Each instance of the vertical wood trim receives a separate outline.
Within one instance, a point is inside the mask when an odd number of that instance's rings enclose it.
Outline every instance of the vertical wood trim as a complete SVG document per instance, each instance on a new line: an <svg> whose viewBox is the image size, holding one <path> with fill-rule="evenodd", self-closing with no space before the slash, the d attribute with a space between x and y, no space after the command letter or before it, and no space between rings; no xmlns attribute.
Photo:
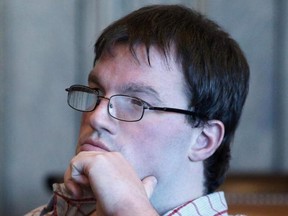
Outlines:
<svg viewBox="0 0 288 216"><path fill-rule="evenodd" d="M285 70L285 58L287 59L287 53L285 57L285 54L285 41L286 27L288 26L285 19L286 16L285 11L286 0L281 0L277 1L274 1L274 12L275 16L274 25L274 63L273 96L272 100L274 109L274 122L273 120L274 137L271 149L272 149L272 172L281 172L284 170L285 152L285 144L287 141L287 128L288 124L287 115L287 103L285 106L285 101L287 101L287 77L287 66Z"/></svg>
<svg viewBox="0 0 288 216"><path fill-rule="evenodd" d="M6 16L5 9L5 0L1 0L3 1L0 1L0 84L1 88L0 95L0 171L1 175L0 182L0 215L3 215L4 211L5 193L5 180L6 176L5 155L5 126L5 93L6 89L5 80L6 74L5 67L4 63L5 63L5 22L6 19L5 14Z"/></svg>

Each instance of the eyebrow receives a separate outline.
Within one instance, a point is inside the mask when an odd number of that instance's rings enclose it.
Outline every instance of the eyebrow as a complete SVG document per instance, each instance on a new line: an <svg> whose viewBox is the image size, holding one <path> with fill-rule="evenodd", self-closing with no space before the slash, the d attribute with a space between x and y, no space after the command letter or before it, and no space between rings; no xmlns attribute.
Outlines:
<svg viewBox="0 0 288 216"><path fill-rule="evenodd" d="M88 83L93 83L97 85L101 84L100 83L97 77L91 73L90 73L88 77Z"/></svg>
<svg viewBox="0 0 288 216"><path fill-rule="evenodd" d="M126 94L128 95L132 93L140 93L145 94L149 96L151 96L158 101L158 102L163 103L161 99L160 100L160 95L153 87L148 85L144 83L139 82L135 83L136 82L130 82L132 83L128 83L122 86L118 89L120 94ZM89 84L90 82L96 84L97 86L101 86L98 77L92 74L89 74L88 80Z"/></svg>
<svg viewBox="0 0 288 216"><path fill-rule="evenodd" d="M132 82L120 87L121 92L125 93L123 94L136 93L143 93L149 96L151 96L159 102L163 103L162 102L162 101L158 92L152 87L144 83L138 83Z"/></svg>

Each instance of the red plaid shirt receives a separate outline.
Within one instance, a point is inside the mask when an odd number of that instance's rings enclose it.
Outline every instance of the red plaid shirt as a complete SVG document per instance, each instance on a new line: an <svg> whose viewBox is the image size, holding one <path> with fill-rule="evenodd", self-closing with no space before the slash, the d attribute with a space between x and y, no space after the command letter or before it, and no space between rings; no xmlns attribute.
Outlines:
<svg viewBox="0 0 288 216"><path fill-rule="evenodd" d="M163 215L166 216L227 216L228 214L228 210L226 201L223 192L215 192L215 193L205 196L199 198L192 201L190 201L172 210L165 214Z"/></svg>
<svg viewBox="0 0 288 216"><path fill-rule="evenodd" d="M74 199L66 193L65 188L63 184L54 184L54 195L53 197L47 206L43 206L36 209L25 215L26 216L37 216L41 215L52 216L59 216L63 215L72 216L77 216L90 215L96 211L95 204L96 200L92 197L87 196L80 199ZM164 216L227 216L227 206L225 198L223 192L215 192L215 193L205 196L199 198L179 206L163 215Z"/></svg>

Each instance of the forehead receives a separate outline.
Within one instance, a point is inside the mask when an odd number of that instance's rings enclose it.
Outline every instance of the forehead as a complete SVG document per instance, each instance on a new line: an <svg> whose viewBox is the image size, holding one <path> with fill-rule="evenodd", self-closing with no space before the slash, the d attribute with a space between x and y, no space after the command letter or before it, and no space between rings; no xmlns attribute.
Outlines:
<svg viewBox="0 0 288 216"><path fill-rule="evenodd" d="M180 72L178 65L175 60L174 55L174 51L173 46L169 52L165 53L161 51L153 46L148 48L143 45L133 46L135 47L131 48L127 45L123 44L116 45L110 50L103 51L101 56L95 63L95 67L93 71L91 71L91 75L96 72L100 65L107 64L111 65L111 61L112 62L120 67L122 65L129 64L130 67L138 68L142 69L150 67L150 69L157 67L161 67L167 71L174 70L175 72L175 69ZM178 73L176 74L182 77L182 73Z"/></svg>
<svg viewBox="0 0 288 216"><path fill-rule="evenodd" d="M161 92L161 94L176 92L177 94L184 93L184 87L183 74L175 60L172 54L166 56L154 47L151 47L149 51L149 56L147 56L147 49L143 46L139 46L135 48L135 54L125 45L116 45L111 53L106 52L97 60L94 68L91 72L88 81L103 86L104 89L114 89L119 92L124 85L135 86L148 86L156 91Z"/></svg>
<svg viewBox="0 0 288 216"><path fill-rule="evenodd" d="M130 45L122 44L118 44L114 45L111 49L104 50L101 55L99 59L95 62L97 65L97 62L109 61L114 60L114 61L119 59L127 61L128 59L135 64L135 66L151 66L156 63L157 64L161 62L162 67L163 66L168 68L165 69L168 69L175 66L176 62L174 56L174 49L173 47L167 51L158 48L154 46L147 47L144 45L138 44L140 45L135 45L130 47ZM121 58L125 56L125 59L121 59Z"/></svg>

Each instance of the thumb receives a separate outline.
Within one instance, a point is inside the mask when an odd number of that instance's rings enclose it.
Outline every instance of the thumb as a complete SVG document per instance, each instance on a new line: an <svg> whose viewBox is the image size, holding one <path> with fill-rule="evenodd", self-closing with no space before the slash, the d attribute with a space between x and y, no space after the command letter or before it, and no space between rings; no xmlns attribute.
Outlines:
<svg viewBox="0 0 288 216"><path fill-rule="evenodd" d="M145 177L142 181L144 188L149 199L150 199L152 195L157 184L157 179L153 176L147 176L149 177Z"/></svg>

